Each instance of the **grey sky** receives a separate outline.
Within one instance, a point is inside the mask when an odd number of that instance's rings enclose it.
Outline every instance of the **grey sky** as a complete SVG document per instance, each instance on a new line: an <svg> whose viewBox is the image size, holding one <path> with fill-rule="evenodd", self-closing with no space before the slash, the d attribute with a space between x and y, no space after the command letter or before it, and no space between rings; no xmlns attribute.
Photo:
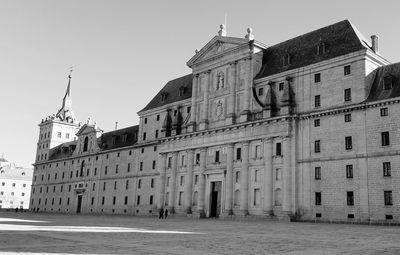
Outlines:
<svg viewBox="0 0 400 255"><path fill-rule="evenodd" d="M66 88L69 66L74 65L72 84L73 108L79 120L84 122L90 116L106 131L113 130L115 120L123 127L138 124L137 112L143 108L168 80L190 73L186 63L193 55L195 49L203 46L217 33L226 13L228 18L227 26L228 36L244 37L247 27L252 27L256 39L269 46L344 19L349 19L368 40L371 34L378 34L380 41L380 53L390 61L397 62L400 58L399 36L398 27L400 23L399 2L395 0L375 1L360 0L312 1L231 1L136 1L108 0L28 1L0 0L0 7L0 86L1 90L0 111L1 120L0 135L0 153L4 152L7 159L27 167L34 162L39 123L44 117L57 112Z"/></svg>

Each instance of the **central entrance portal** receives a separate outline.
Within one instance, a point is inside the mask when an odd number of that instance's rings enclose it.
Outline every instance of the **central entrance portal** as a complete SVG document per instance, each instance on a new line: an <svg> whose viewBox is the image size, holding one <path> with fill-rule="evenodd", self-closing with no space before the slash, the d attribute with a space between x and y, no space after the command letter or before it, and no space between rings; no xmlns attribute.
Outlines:
<svg viewBox="0 0 400 255"><path fill-rule="evenodd" d="M221 194L222 182L220 181L214 181L216 182L211 182L210 202L210 217L219 217L221 210Z"/></svg>
<svg viewBox="0 0 400 255"><path fill-rule="evenodd" d="M82 195L79 195L77 198L77 209L76 213L81 213L82 198Z"/></svg>

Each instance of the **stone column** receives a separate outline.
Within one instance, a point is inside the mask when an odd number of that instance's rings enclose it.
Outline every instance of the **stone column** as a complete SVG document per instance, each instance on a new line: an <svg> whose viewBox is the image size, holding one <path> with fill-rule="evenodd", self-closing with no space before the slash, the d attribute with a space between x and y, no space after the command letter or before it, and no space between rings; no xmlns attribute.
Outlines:
<svg viewBox="0 0 400 255"><path fill-rule="evenodd" d="M169 209L170 213L174 213L175 202L176 194L175 195L176 187L176 176L177 168L178 152L173 152L172 160L171 173L170 194L169 192Z"/></svg>
<svg viewBox="0 0 400 255"><path fill-rule="evenodd" d="M209 91L212 81L211 69L206 73L207 75L207 81L204 87L203 96L203 107L202 118L200 122L200 130L204 130L208 128L208 117L209 99Z"/></svg>
<svg viewBox="0 0 400 255"><path fill-rule="evenodd" d="M233 198L233 174L234 154L234 145L232 144L228 144L227 147L227 161L226 182L226 189L225 193L226 195L225 204L225 208L226 214L231 215L233 214L232 210Z"/></svg>
<svg viewBox="0 0 400 255"><path fill-rule="evenodd" d="M165 166L166 162L166 154L159 154L158 157L158 169L160 176L159 188L159 192L157 208L159 210L163 210L164 205L165 201L165 188L166 170Z"/></svg>
<svg viewBox="0 0 400 255"><path fill-rule="evenodd" d="M206 161L206 157L207 149L206 148L202 148L200 154L200 167L199 182L198 193L199 191L198 200L198 211L200 218L205 217L204 205L205 203L205 177Z"/></svg>
<svg viewBox="0 0 400 255"><path fill-rule="evenodd" d="M244 122L249 120L251 96L250 90L252 85L253 80L252 79L252 57L249 58L245 60L248 66L248 76L244 81L244 91L243 110L241 113L241 122Z"/></svg>
<svg viewBox="0 0 400 255"><path fill-rule="evenodd" d="M286 213L290 213L291 209L292 196L291 191L292 180L291 177L291 137L288 136L283 138L282 153L283 151L283 196L282 211Z"/></svg>
<svg viewBox="0 0 400 255"><path fill-rule="evenodd" d="M187 151L188 158L187 159L187 171L185 183L185 205L186 213L191 214L192 212L191 206L192 204L192 196L193 178L194 158L194 151L195 150L191 149Z"/></svg>
<svg viewBox="0 0 400 255"><path fill-rule="evenodd" d="M264 173L264 198L263 209L264 213L269 214L267 215L271 214L273 206L273 157L272 159L273 153L273 138L269 138L264 141L264 158L265 162Z"/></svg>
<svg viewBox="0 0 400 255"><path fill-rule="evenodd" d="M249 142L244 142L242 145L242 154L243 152L242 159L242 167L240 175L240 192L241 196L240 209L240 213L244 215L248 215L248 192L249 166Z"/></svg>
<svg viewBox="0 0 400 255"><path fill-rule="evenodd" d="M227 125L236 123L235 122L236 108L236 87L238 83L239 77L238 66L238 62L236 61L230 65L235 68L234 73L234 77L230 79L234 81L230 84L230 91L228 104L228 108L227 121L226 123Z"/></svg>
<svg viewBox="0 0 400 255"><path fill-rule="evenodd" d="M197 98L198 82L199 78L199 74L195 74L193 78L192 94L191 103L191 110L190 121L188 126L189 130L187 131L192 132L196 131L196 114L197 110L196 108L197 104L196 103Z"/></svg>

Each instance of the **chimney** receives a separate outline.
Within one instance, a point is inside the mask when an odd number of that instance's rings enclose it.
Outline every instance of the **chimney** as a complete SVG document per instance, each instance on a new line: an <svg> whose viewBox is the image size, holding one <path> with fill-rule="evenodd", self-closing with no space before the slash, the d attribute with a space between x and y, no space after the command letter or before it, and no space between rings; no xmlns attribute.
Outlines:
<svg viewBox="0 0 400 255"><path fill-rule="evenodd" d="M378 37L376 35L372 35L371 37L372 49L374 52L378 52Z"/></svg>
<svg viewBox="0 0 400 255"><path fill-rule="evenodd" d="M115 125L115 130L119 129L118 128L118 122L116 120Z"/></svg>

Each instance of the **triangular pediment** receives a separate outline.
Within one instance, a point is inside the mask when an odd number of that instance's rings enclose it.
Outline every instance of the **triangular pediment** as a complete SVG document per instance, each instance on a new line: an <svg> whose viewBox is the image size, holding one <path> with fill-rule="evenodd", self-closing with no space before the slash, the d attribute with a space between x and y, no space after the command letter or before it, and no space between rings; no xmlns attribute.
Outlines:
<svg viewBox="0 0 400 255"><path fill-rule="evenodd" d="M76 136L86 135L87 134L99 132L102 132L102 130L98 128L94 125L92 125L84 124L81 128L77 133Z"/></svg>
<svg viewBox="0 0 400 255"><path fill-rule="evenodd" d="M200 50L186 63L190 67L194 64L210 58L214 57L218 55L222 55L227 51L234 48L244 44L248 44L249 40L247 39L231 37L220 36L216 36L212 39Z"/></svg>

